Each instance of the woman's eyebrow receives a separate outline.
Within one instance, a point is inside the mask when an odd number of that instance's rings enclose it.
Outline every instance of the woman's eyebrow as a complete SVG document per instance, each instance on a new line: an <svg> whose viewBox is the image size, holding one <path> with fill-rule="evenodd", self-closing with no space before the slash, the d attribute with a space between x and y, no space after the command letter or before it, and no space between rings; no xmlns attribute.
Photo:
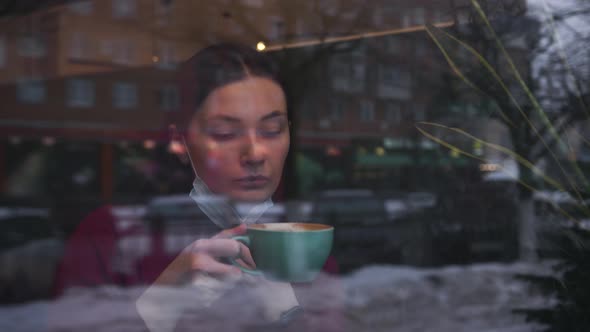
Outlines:
<svg viewBox="0 0 590 332"><path fill-rule="evenodd" d="M213 121L222 121L234 123L237 123L241 122L239 118L234 117L227 115L216 115L207 119L208 122Z"/></svg>
<svg viewBox="0 0 590 332"><path fill-rule="evenodd" d="M287 116L286 112L277 110L274 111L264 116L259 120L262 121L263 121L279 117L285 117Z"/></svg>

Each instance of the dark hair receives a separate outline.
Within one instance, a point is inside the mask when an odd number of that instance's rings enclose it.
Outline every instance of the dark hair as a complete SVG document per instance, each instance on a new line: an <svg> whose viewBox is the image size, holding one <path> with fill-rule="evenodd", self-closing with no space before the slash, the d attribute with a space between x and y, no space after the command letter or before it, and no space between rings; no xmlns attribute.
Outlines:
<svg viewBox="0 0 590 332"><path fill-rule="evenodd" d="M186 125L191 116L198 110L209 95L215 90L228 84L245 79L250 76L267 78L272 80L283 87L279 77L277 67L271 58L266 54L247 46L235 43L221 43L212 45L201 50L185 62L181 68L182 82L183 117L182 124Z"/></svg>

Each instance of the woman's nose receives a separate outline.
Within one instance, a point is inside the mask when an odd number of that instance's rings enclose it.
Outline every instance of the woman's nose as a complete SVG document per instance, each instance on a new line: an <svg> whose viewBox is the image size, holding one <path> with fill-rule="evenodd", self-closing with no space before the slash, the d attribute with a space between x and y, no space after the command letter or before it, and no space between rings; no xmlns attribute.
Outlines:
<svg viewBox="0 0 590 332"><path fill-rule="evenodd" d="M267 151L263 141L258 138L255 133L253 133L246 136L243 147L241 157L241 162L243 166L254 167L260 166L264 163L266 159L266 155Z"/></svg>

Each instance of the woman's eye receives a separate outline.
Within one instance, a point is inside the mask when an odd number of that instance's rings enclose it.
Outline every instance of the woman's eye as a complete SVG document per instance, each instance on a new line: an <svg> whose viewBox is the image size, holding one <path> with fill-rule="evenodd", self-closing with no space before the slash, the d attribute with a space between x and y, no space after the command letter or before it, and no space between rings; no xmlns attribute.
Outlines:
<svg viewBox="0 0 590 332"><path fill-rule="evenodd" d="M213 130L208 130L208 135L214 139L217 140L227 140L235 138L237 135L237 131L235 130L211 129Z"/></svg>
<svg viewBox="0 0 590 332"><path fill-rule="evenodd" d="M268 137L272 137L277 136L283 133L285 127L283 124L279 123L274 123L276 124L270 124L263 127L259 130L260 134L263 136Z"/></svg>
<svg viewBox="0 0 590 332"><path fill-rule="evenodd" d="M211 135L214 139L219 140L227 140L231 139L235 137L235 134L231 133L212 133Z"/></svg>

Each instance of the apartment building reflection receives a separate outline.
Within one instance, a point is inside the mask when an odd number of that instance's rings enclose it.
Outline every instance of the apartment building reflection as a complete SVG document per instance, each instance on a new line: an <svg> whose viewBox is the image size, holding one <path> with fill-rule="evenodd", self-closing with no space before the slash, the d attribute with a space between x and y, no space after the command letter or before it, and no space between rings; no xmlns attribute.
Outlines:
<svg viewBox="0 0 590 332"><path fill-rule="evenodd" d="M454 118L478 131L483 126L469 109L490 107L468 92L455 102L440 99L450 81L448 65L424 29L426 23L441 24L446 28L467 23L467 2L417 1L410 4L402 1L383 1L373 7L358 1L320 1L316 7L306 2L249 0L245 1L134 0L100 1L86 0L44 7L27 15L1 18L0 24L0 93L2 100L0 159L0 185L4 194L25 196L67 192L101 197L105 199L137 193L152 194L186 191L191 179L189 169L174 156L176 146L170 143L166 125L180 105L177 78L177 64L205 45L218 40L237 40L254 46L262 41L281 62L300 57L316 62L304 78L306 83L292 111L296 119L296 154L320 171L312 175L304 165L297 170L302 177L315 176L318 180L305 190L313 191L335 186L384 186L397 189L412 186L428 172L433 176L442 167L477 167L454 152L441 149L416 131L416 122ZM516 47L510 51L518 57L526 58L526 49ZM389 31L379 36L360 38L367 32ZM336 37L328 48L321 42ZM288 48L302 41L310 42L300 47ZM329 56L315 57L327 48ZM470 150L482 150L476 146L468 146Z"/></svg>

